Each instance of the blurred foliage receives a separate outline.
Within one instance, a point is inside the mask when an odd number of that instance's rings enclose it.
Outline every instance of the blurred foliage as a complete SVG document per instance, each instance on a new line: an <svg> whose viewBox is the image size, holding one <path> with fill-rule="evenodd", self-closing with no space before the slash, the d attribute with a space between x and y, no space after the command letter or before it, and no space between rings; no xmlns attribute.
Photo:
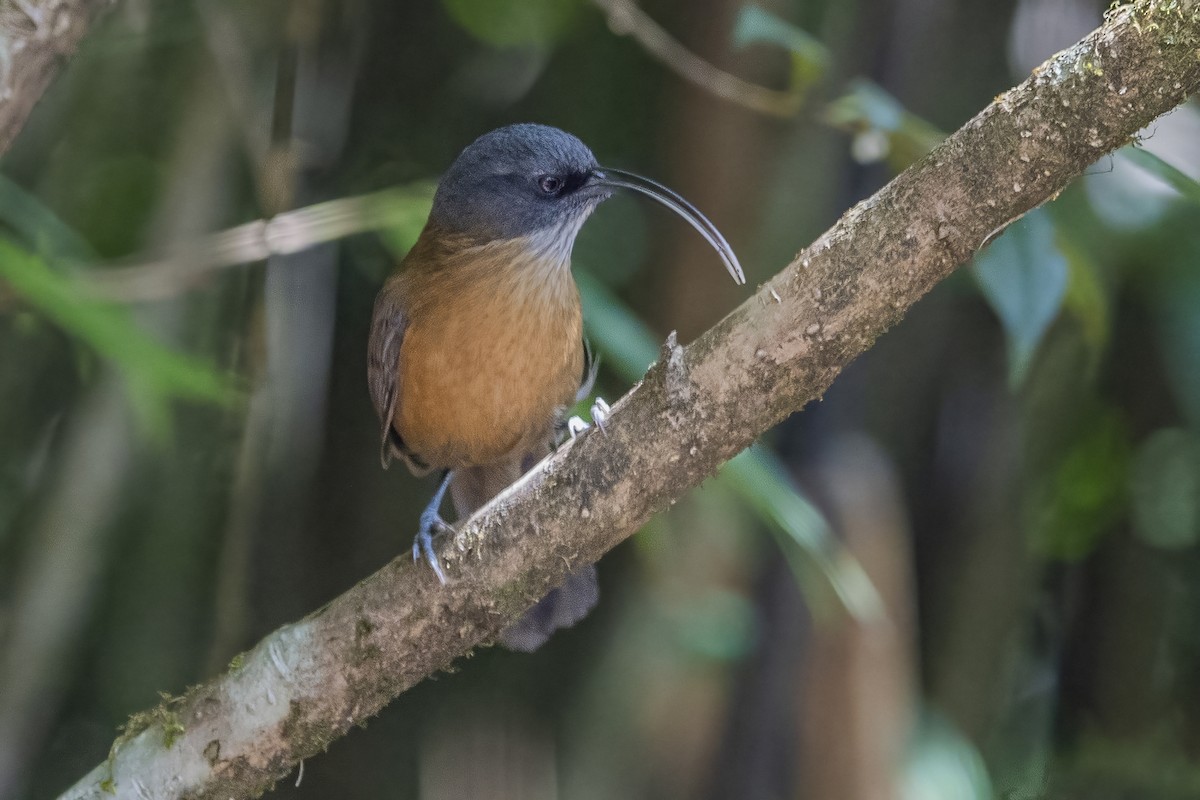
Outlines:
<svg viewBox="0 0 1200 800"><path fill-rule="evenodd" d="M996 313L1004 327L1008 344L1011 382L1017 386L1023 380L1040 341L1060 310L1068 283L1068 263L1056 244L1054 226L1043 209L1035 209L1016 222L973 261L973 273L985 298Z"/></svg>
<svg viewBox="0 0 1200 800"><path fill-rule="evenodd" d="M1094 412L1080 428L1077 440L1070 442L1030 496L1033 512L1029 530L1033 547L1045 555L1054 558L1079 558L1093 552L1099 538L1115 524L1124 510L1129 457L1128 434L1119 417L1109 409Z"/></svg>
<svg viewBox="0 0 1200 800"><path fill-rule="evenodd" d="M372 211L366 214L368 222L366 229L377 230L390 251L398 257L407 252L415 242L423 227L432 201L435 184L428 182L421 182L416 184L378 193L373 196Z"/></svg>
<svg viewBox="0 0 1200 800"><path fill-rule="evenodd" d="M7 177L0 175L0 221L31 246L35 253L48 257L54 256L81 261L95 261L96 255L90 244L35 197Z"/></svg>
<svg viewBox="0 0 1200 800"><path fill-rule="evenodd" d="M225 404L233 402L237 395L232 381L200 360L169 350L136 326L125 309L89 300L75 282L52 271L44 261L8 242L0 240L0 277L28 303L97 353L112 361L121 370L129 384L130 399L150 434L161 440L170 433L170 402L175 399L204 401Z"/></svg>
<svg viewBox="0 0 1200 800"><path fill-rule="evenodd" d="M495 46L538 45L547 46L560 39L584 6L581 0L441 0L453 19L474 36L487 43Z"/></svg>
<svg viewBox="0 0 1200 800"><path fill-rule="evenodd" d="M1143 441L1133 459L1130 482L1134 531L1150 546L1171 550L1185 549L1195 544L1200 533L1200 443L1193 432L1178 428L1165 428L1153 433Z"/></svg>
<svg viewBox="0 0 1200 800"><path fill-rule="evenodd" d="M1194 203L1200 204L1200 183L1166 161L1147 150L1137 147L1130 147L1121 151L1121 155L1162 180L1168 184L1184 198Z"/></svg>
<svg viewBox="0 0 1200 800"><path fill-rule="evenodd" d="M1063 307L1079 324L1081 334L1091 349L1095 360L1099 360L1109 342L1112 326L1112 315L1110 294L1097 260L1085 249L1073 243L1068 231L1056 230L1052 246L1065 261L1068 272L1067 286L1062 302ZM1015 365L1010 359L1010 376ZM1036 342L1031 343L1036 349ZM1013 346L1010 342L1010 353Z"/></svg>
<svg viewBox="0 0 1200 800"><path fill-rule="evenodd" d="M854 79L846 93L829 104L824 113L824 118L830 125L853 134L852 153L856 160L865 164L884 161L894 170L899 171L916 161L944 138L944 134L929 123L906 109L882 88L868 80Z"/></svg>
<svg viewBox="0 0 1200 800"><path fill-rule="evenodd" d="M792 67L789 82L789 89L801 98L825 75L829 66L830 54L823 44L800 28L753 4L747 4L740 9L732 34L732 42L736 48L758 43L769 43L785 48L790 52Z"/></svg>
<svg viewBox="0 0 1200 800"><path fill-rule="evenodd" d="M494 125L534 119L576 132L604 162L636 169L682 191L717 222L740 252L751 282L765 280L800 246L1028 71L1005 67L1005 52L1056 52L1098 24L1105 3L946 2L927 4L646 0L643 9L700 59L801 100L787 119L760 116L680 78L584 0L263 3L201 0L189 4L120 4L39 105L0 175L0 797L50 797L104 756L117 725L131 713L208 676L261 634L320 605L404 549L430 487L377 469L377 428L365 390L365 340L375 291L421 230L436 177L461 147ZM970 268L937 288L815 402L602 562L598 611L532 657L489 650L412 692L272 793L297 797L844 798L877 775L903 799L1194 797L1200 765L1200 557L1200 111L1192 102L1088 170L1079 184L998 234ZM686 250L695 234L641 202L612 200L584 228L575 257L589 334L604 359L598 392L612 400L643 374L668 330L704 330L745 297ZM167 298L123 306L89 293L133 265L172 265L212 231L273 216L321 247L247 266L218 246L203 271L173 274ZM828 455L852 440L877 444L881 464L833 467ZM839 790L821 794L812 773L855 764ZM127 389L114 399L103 377L113 367ZM127 404L144 424L123 435ZM848 733L829 751L831 720Z"/></svg>

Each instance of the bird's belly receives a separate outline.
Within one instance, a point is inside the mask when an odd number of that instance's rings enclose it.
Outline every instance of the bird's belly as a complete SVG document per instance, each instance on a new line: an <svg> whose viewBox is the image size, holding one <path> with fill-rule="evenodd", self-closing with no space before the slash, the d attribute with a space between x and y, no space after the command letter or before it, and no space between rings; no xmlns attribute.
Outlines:
<svg viewBox="0 0 1200 800"><path fill-rule="evenodd" d="M583 360L578 305L572 312L539 319L539 314L486 315L477 313L417 321L406 332L400 359L396 429L408 449L432 467L453 469L491 464L511 456L517 449L536 450L551 438L557 413L572 402L581 378Z"/></svg>

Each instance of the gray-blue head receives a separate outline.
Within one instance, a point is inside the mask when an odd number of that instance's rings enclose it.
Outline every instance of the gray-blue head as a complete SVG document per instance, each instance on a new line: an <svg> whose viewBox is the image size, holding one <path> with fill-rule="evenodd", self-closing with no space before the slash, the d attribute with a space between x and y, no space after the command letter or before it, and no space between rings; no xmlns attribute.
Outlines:
<svg viewBox="0 0 1200 800"><path fill-rule="evenodd" d="M718 252L736 282L744 284L744 275L733 251L714 225L680 195L650 180L627 172L599 166L590 149L574 136L556 128L537 124L514 124L484 134L463 150L438 183L429 222L439 230L467 235L479 241L515 239L521 237L556 238L560 247L569 253L576 234L586 217L617 188L627 188L649 196L673 210L700 232Z"/></svg>

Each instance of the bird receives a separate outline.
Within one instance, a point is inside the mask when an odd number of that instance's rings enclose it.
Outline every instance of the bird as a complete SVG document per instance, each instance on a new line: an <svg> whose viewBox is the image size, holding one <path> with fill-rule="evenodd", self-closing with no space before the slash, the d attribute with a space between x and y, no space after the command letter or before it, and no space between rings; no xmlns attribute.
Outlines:
<svg viewBox="0 0 1200 800"><path fill-rule="evenodd" d="M597 366L585 341L579 292L571 272L571 255L576 236L592 212L618 190L627 189L648 196L680 215L714 247L736 284L746 281L738 259L715 225L679 194L649 179L623 170L600 166L591 150L574 135L550 126L524 122L489 131L464 148L438 182L428 219L415 243L379 291L374 305L368 345L368 389L380 422L380 458L384 468L397 458L415 475L439 474L437 489L421 517L412 548L414 562L423 557L441 583L446 579L433 546L434 536L453 529L440 514L447 489L460 520L468 516L533 467L566 436L574 437L591 426L578 417L565 418L568 408L591 393ZM500 643L513 650L535 651L556 629L573 625L591 610L598 598L595 569L590 565L570 574L565 582L499 635ZM592 421L603 429L609 406L599 397L591 408Z"/></svg>

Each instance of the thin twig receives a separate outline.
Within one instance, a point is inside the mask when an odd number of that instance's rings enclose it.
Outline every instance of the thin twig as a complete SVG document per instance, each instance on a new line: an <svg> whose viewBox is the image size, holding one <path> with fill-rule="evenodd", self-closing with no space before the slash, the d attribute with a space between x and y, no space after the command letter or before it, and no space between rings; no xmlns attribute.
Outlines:
<svg viewBox="0 0 1200 800"><path fill-rule="evenodd" d="M593 0L594 4L607 13L610 28L616 35L629 35L649 53L681 77L721 98L760 113L783 118L794 117L803 106L804 99L800 93L776 90L753 83L720 69L687 48L647 14L632 0Z"/></svg>
<svg viewBox="0 0 1200 800"><path fill-rule="evenodd" d="M395 222L391 208L412 189L399 189L337 199L282 213L268 219L249 222L191 242L160 258L124 266L90 270L82 275L86 288L98 296L124 302L155 300L173 296L192 287L213 271L278 256L295 254L316 245L387 227Z"/></svg>

